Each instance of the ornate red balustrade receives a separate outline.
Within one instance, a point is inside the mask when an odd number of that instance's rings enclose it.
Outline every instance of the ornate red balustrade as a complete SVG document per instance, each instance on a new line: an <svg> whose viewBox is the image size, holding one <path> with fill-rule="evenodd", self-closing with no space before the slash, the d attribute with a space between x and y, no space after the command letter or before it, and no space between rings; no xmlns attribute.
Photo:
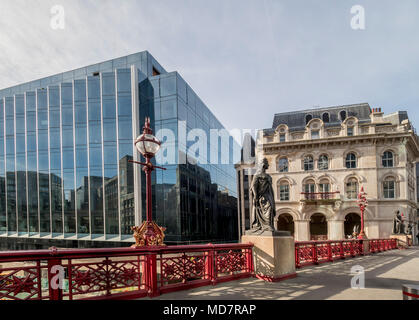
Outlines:
<svg viewBox="0 0 419 320"><path fill-rule="evenodd" d="M295 257L296 267L299 268L307 265L311 265L326 262L331 262L338 259L344 259L350 257L354 257L366 254L390 250L397 249L397 239L368 239L366 240L340 240L318 241L311 241L295 242ZM364 250L364 242L369 242L368 250L365 254Z"/></svg>
<svg viewBox="0 0 419 320"><path fill-rule="evenodd" d="M252 256L253 244L210 245L175 246L138 248L84 249L59 249L27 251L0 252L0 300L69 300L92 299L132 299L148 296L152 297L169 292L181 290L253 276L254 272Z"/></svg>

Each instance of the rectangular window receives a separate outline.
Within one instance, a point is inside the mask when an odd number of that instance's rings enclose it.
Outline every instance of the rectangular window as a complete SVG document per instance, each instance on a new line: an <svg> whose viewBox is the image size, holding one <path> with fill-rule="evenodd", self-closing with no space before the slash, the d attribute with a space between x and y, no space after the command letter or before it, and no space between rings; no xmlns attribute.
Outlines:
<svg viewBox="0 0 419 320"><path fill-rule="evenodd" d="M353 127L348 127L347 130L347 135L349 136L353 136L354 134L354 132Z"/></svg>
<svg viewBox="0 0 419 320"><path fill-rule="evenodd" d="M280 185L280 200L283 201L289 201L289 185L287 184L283 185Z"/></svg>
<svg viewBox="0 0 419 320"><path fill-rule="evenodd" d="M286 135L284 134L280 134L280 142L285 142L286 140Z"/></svg>
<svg viewBox="0 0 419 320"><path fill-rule="evenodd" d="M392 199L395 198L395 182L393 181L384 181L383 187L384 189L384 198L388 199Z"/></svg>
<svg viewBox="0 0 419 320"><path fill-rule="evenodd" d="M319 132L317 129L316 131L312 131L311 135L312 139L319 139L320 137Z"/></svg>

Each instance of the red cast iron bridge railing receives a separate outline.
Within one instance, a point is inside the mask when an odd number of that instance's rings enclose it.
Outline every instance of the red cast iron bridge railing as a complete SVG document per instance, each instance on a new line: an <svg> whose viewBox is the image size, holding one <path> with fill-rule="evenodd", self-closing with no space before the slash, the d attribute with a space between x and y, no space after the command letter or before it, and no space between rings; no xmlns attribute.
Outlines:
<svg viewBox="0 0 419 320"><path fill-rule="evenodd" d="M59 249L53 248L46 250L0 252L0 300L71 300L104 299L134 299L148 296L153 297L170 292L184 290L254 276L254 267L252 254L253 244L225 244L215 245L202 245L131 248L82 249ZM296 267L321 263L383 251L397 249L397 239L375 239L371 240L348 240L295 242ZM368 246L363 245L368 242ZM364 248L368 248L366 253Z"/></svg>
<svg viewBox="0 0 419 320"><path fill-rule="evenodd" d="M48 250L0 252L0 300L63 300L96 299L132 299L148 296L153 297L165 293L193 288L253 276L252 244L240 244L214 245L201 245L133 248L79 249L60 249L52 248Z"/></svg>
<svg viewBox="0 0 419 320"><path fill-rule="evenodd" d="M397 239L368 239L364 240L345 240L313 241L295 242L295 257L296 267L299 268L303 266L317 264L327 262L332 262L338 259L342 259L364 255L366 254L379 252L396 249L398 248Z"/></svg>

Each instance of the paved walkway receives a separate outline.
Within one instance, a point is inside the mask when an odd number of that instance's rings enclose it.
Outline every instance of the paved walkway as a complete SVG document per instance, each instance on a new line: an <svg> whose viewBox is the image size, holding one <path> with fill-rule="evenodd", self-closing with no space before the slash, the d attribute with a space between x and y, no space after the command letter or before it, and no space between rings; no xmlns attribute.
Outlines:
<svg viewBox="0 0 419 320"><path fill-rule="evenodd" d="M406 283L419 285L419 246L406 250L394 250L371 255L322 264L318 266L311 266L299 269L297 278L275 283L268 283L258 279L247 279L219 284L215 286L208 286L186 291L177 292L163 295L154 299L193 300L209 300L213 299L226 300L232 299L245 300L253 299L276 300L307 299L320 299L362 300L366 299L383 300L398 300L402 299L401 285ZM351 268L356 265L362 266L365 271L365 289L351 289Z"/></svg>

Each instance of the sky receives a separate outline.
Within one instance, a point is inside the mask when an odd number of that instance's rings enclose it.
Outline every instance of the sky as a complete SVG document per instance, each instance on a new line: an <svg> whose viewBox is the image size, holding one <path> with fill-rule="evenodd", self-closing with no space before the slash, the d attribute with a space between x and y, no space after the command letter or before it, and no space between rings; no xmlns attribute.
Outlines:
<svg viewBox="0 0 419 320"><path fill-rule="evenodd" d="M258 129L271 127L275 113L312 108L368 102L373 108L381 107L386 114L400 110L407 111L414 126L419 127L419 1L415 0L311 0L156 0L152 1L128 0L0 0L0 89L140 51L148 50L167 71L178 71L227 129ZM362 4L365 14L365 29L353 29L350 24L356 14L351 12L351 7ZM56 16L50 9L59 4L64 10L64 29L51 28L51 20Z"/></svg>

